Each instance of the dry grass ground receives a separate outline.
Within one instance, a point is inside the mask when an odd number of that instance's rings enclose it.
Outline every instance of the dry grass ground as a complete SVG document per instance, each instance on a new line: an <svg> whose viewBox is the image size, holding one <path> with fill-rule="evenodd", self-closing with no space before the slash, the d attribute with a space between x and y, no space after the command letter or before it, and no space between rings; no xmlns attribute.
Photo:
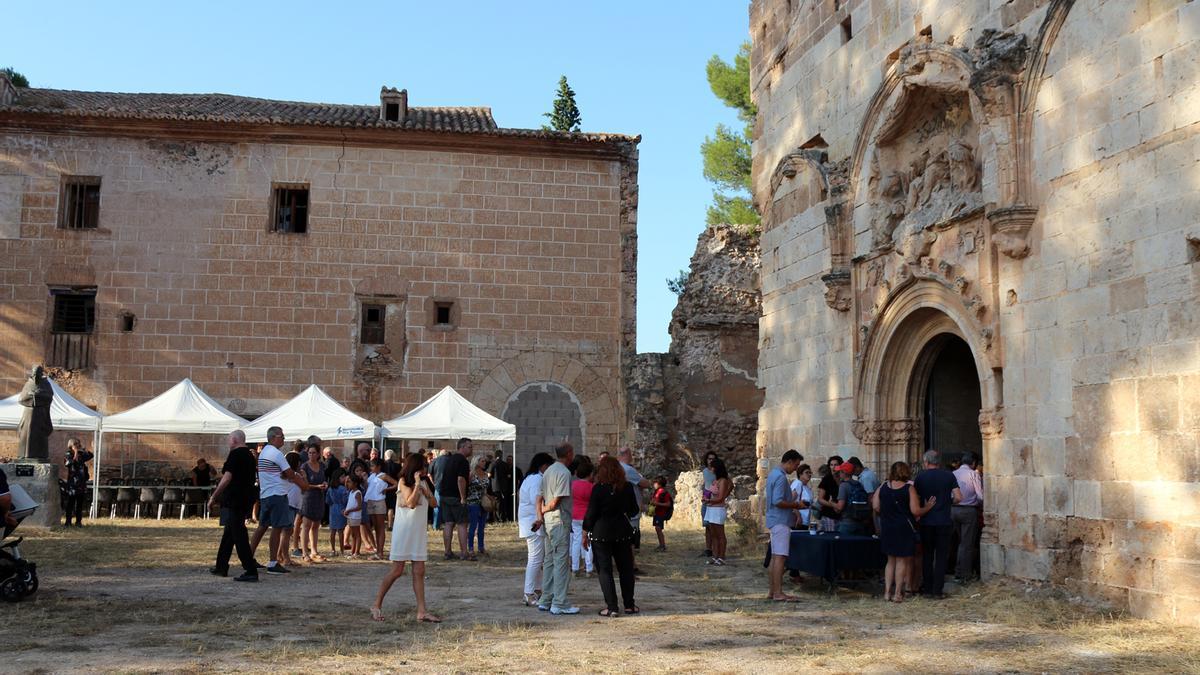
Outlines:
<svg viewBox="0 0 1200 675"><path fill-rule="evenodd" d="M572 672L578 671L835 672L1200 672L1200 631L1105 614L1011 584L976 585L940 603L917 600L897 606L851 590L828 596L817 584L805 584L797 604L768 603L758 545L747 542L742 555L723 568L707 567L697 556L701 532L669 529L670 553L643 552L638 563L649 574L636 587L643 615L604 620L595 614L602 605L595 579L573 580L572 596L585 611L574 617L553 617L519 604L525 547L510 526L489 529L490 559L479 563L434 561L427 572L430 607L447 621L439 626L415 623L408 577L397 583L387 601L388 622L372 623L366 612L386 563L360 561L332 562L246 585L206 574L220 533L214 522L105 521L82 530L31 532L23 553L38 563L43 585L34 600L0 607L0 669L9 672L285 671Z"/></svg>

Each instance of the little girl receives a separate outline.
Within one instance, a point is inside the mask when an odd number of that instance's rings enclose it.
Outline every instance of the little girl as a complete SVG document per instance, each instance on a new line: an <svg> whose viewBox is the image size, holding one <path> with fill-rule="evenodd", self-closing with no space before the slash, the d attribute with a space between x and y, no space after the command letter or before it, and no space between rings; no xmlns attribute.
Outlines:
<svg viewBox="0 0 1200 675"><path fill-rule="evenodd" d="M344 513L347 508L350 491L345 485L344 476L341 481L326 491L326 502L329 506L330 546L335 555L343 551L344 542L344 529L347 523L347 518Z"/></svg>
<svg viewBox="0 0 1200 675"><path fill-rule="evenodd" d="M361 487L362 482L360 477L355 474L347 474L345 478L349 491L346 509L342 512L347 519L347 526L349 527L352 539L351 552L345 556L348 558L355 558L359 556L362 542L362 534L359 527L362 523L363 503Z"/></svg>
<svg viewBox="0 0 1200 675"><path fill-rule="evenodd" d="M298 452L293 451L288 453L285 457L293 474L292 481L284 481L289 505L293 515L293 524L299 517L299 510L302 499L302 491L308 488L308 484L299 468L300 464L300 456ZM278 562L288 567L292 567L294 563L290 555L289 544L292 540L292 536L295 529L292 523L283 529L280 541L280 550L277 556Z"/></svg>

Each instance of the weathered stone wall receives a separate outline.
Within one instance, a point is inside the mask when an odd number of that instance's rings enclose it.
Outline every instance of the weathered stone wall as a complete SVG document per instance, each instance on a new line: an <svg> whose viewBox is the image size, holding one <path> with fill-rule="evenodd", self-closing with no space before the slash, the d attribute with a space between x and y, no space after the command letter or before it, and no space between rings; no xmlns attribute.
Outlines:
<svg viewBox="0 0 1200 675"><path fill-rule="evenodd" d="M766 466L788 445L817 462L831 454L858 454L880 471L889 460L912 459L921 446L921 419L910 407L923 346L939 334L959 335L971 346L981 381L986 494L983 563L985 573L1053 581L1151 617L1194 623L1200 615L1200 425L1192 414L1200 386L1200 278L1196 186L1200 184L1200 5L1191 2L1129 3L1120 1L841 3L756 0L751 6L752 86L760 112L754 150L755 195L764 213L760 384L766 389L758 442ZM887 165L913 156L905 134L926 133L935 153L947 128L973 150L978 182L948 174L935 163ZM952 196L979 194L979 213L965 197L962 217L919 222L926 204L948 204L909 182L923 170ZM951 125L914 126L922 111L956 108ZM904 97L931 89L967 97L915 105Z"/></svg>
<svg viewBox="0 0 1200 675"><path fill-rule="evenodd" d="M755 236L731 226L713 226L700 235L687 279L669 325L672 341L668 354L640 354L631 386L633 437L646 456L643 472L671 475L699 467L702 457L711 450L725 458L731 474L753 474L755 463L754 440L762 394L757 386L758 354L757 340L760 305L758 287L759 248Z"/></svg>
<svg viewBox="0 0 1200 675"><path fill-rule="evenodd" d="M152 139L85 131L57 134L7 129L0 132L0 175L21 189L2 198L19 205L17 227L0 243L0 391L16 391L29 364L44 361L53 306L48 286L96 286L95 368L75 374L65 386L87 404L111 414L141 403L187 376L238 414L260 415L313 382L354 411L376 420L404 412L448 384L497 416L521 387L547 381L572 391L581 406L588 446L614 447L626 425L623 378L633 356L637 153L632 142L606 151L526 150L516 142L511 151L382 147L278 141L258 143ZM221 451L215 439L105 436L110 459L172 460L184 465ZM102 177L98 230L68 230L56 227L62 175ZM268 223L273 183L305 183L310 187L309 232L301 235L270 233ZM387 303L387 345L364 350L359 340L360 302ZM454 301L453 327L435 325L433 301ZM121 330L126 312L137 317L132 331Z"/></svg>

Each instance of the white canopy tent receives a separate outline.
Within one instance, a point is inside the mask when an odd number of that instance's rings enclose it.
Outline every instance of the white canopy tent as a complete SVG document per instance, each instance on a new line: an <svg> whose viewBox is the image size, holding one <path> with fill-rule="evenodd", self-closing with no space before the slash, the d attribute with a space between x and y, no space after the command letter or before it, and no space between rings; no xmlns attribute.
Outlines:
<svg viewBox="0 0 1200 675"><path fill-rule="evenodd" d="M242 427L247 435L247 442L262 442L266 440L266 431L273 426L280 426L288 437L306 437L314 434L323 440L375 438L377 426L369 420L359 416L338 403L315 385L311 385L289 401Z"/></svg>
<svg viewBox="0 0 1200 675"><path fill-rule="evenodd" d="M97 480L94 480L93 509L99 503L99 471L103 434L117 432L129 433L200 434L226 434L242 427L248 422L242 418L227 410L199 388L190 379L186 378L155 398L124 412L108 416L103 419L96 451L95 467Z"/></svg>
<svg viewBox="0 0 1200 675"><path fill-rule="evenodd" d="M382 423L382 437L396 437L408 440L430 440L453 439L465 437L475 440L496 441L511 441L514 463L516 459L516 426L487 413L460 395L450 385L446 387L408 413ZM515 470L512 471L514 500L516 493ZM516 505L514 501L514 521L516 517Z"/></svg>
<svg viewBox="0 0 1200 675"><path fill-rule="evenodd" d="M91 431L93 435L92 448L97 448L102 415L84 405L60 387L52 378L50 384L54 394L50 412L52 424L55 430ZM21 420L25 408L18 403L19 393L0 401L0 429L17 429Z"/></svg>

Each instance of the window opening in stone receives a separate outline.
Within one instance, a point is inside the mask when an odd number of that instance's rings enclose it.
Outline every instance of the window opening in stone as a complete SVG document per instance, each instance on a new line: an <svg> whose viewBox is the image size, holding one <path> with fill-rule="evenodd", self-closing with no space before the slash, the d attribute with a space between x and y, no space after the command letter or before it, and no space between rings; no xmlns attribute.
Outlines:
<svg viewBox="0 0 1200 675"><path fill-rule="evenodd" d="M398 103L387 103L385 106L385 121L399 121L399 115L400 107Z"/></svg>
<svg viewBox="0 0 1200 675"><path fill-rule="evenodd" d="M90 176L71 176L64 179L60 203L59 226L63 229L94 229L98 227L98 216L100 197L100 177Z"/></svg>
<svg viewBox="0 0 1200 675"><path fill-rule="evenodd" d="M127 333L133 331L135 326L136 318L134 314L127 312L121 315L121 331Z"/></svg>
<svg viewBox="0 0 1200 675"><path fill-rule="evenodd" d="M52 327L52 331L56 333L92 333L94 328L95 308L95 290L89 291L68 291L54 292L54 309Z"/></svg>
<svg viewBox="0 0 1200 675"><path fill-rule="evenodd" d="M309 191L307 187L282 186L274 188L273 203L272 231L282 233L307 233L307 215L309 200Z"/></svg>
<svg viewBox="0 0 1200 675"><path fill-rule="evenodd" d="M453 302L437 302L435 305L435 323L440 326L447 326L452 324L452 314Z"/></svg>
<svg viewBox="0 0 1200 675"><path fill-rule="evenodd" d="M845 44L853 38L852 21L851 17L847 16L841 23L842 44Z"/></svg>
<svg viewBox="0 0 1200 675"><path fill-rule="evenodd" d="M360 340L361 344L385 344L385 306L376 304L363 304L362 309Z"/></svg>
<svg viewBox="0 0 1200 675"><path fill-rule="evenodd" d="M927 348L938 350L928 374L924 402L924 450L936 450L941 453L943 463L947 464L960 458L963 452L970 451L982 459L982 437L979 424L979 416L982 407L980 381L969 345L959 337L947 334L940 337Z"/></svg>
<svg viewBox="0 0 1200 675"><path fill-rule="evenodd" d="M87 368L91 366L92 346L92 337L95 325L95 288L72 288L68 289L50 289L53 299L50 338L46 365L71 370Z"/></svg>
<svg viewBox="0 0 1200 675"><path fill-rule="evenodd" d="M1187 237L1187 244L1188 262L1193 263L1200 262L1200 237Z"/></svg>

